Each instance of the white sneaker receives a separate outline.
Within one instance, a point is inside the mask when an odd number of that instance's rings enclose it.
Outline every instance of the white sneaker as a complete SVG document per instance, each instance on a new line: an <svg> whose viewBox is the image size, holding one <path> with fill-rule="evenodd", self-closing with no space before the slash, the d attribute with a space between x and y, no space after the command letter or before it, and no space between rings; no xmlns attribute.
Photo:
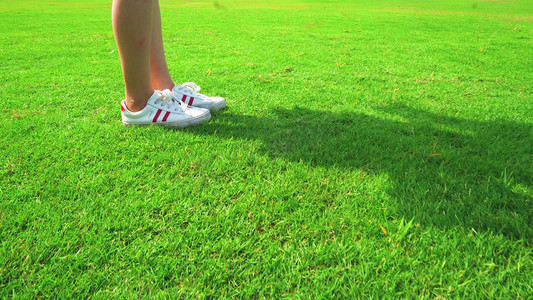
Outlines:
<svg viewBox="0 0 533 300"><path fill-rule="evenodd" d="M132 125L155 125L167 127L176 127L180 128L199 124L205 121L210 120L211 116L209 110L206 109L190 107L178 101L174 101L172 93L168 90L163 92L159 91L155 91L153 95L149 98L146 106L143 110L136 112L129 111L124 100L121 103L122 122L125 126Z"/></svg>
<svg viewBox="0 0 533 300"><path fill-rule="evenodd" d="M224 98L220 97L211 97L204 95L199 92L201 88L193 82L188 82L181 85L175 85L172 90L175 98L185 103L190 106L203 108L207 109L212 112L214 112L222 109L226 106Z"/></svg>

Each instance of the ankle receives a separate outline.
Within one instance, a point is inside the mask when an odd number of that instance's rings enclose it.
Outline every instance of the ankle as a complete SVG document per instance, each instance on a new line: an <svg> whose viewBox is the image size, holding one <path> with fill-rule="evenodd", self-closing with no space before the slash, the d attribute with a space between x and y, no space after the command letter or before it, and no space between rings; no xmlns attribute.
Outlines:
<svg viewBox="0 0 533 300"><path fill-rule="evenodd" d="M148 95L149 94L144 94L141 96L137 96L135 97L130 95L126 95L126 99L125 100L127 108L130 112L137 112L143 110L146 106L149 99L152 95L153 91Z"/></svg>
<svg viewBox="0 0 533 300"><path fill-rule="evenodd" d="M152 88L155 90L159 90L161 91L166 89L171 90L172 90L175 85L174 81L170 79L161 80L157 80L153 79L152 84Z"/></svg>

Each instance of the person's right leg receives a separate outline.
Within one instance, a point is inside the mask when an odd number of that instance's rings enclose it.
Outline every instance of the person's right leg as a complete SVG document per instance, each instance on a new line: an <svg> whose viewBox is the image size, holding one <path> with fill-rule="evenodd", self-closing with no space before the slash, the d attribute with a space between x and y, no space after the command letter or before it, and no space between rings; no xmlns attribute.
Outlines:
<svg viewBox="0 0 533 300"><path fill-rule="evenodd" d="M163 90L167 89L172 90L175 84L169 72L164 50L162 33L161 16L159 2L159 0L155 0L153 12L152 37L151 44L151 53L150 60L152 89L157 90Z"/></svg>
<svg viewBox="0 0 533 300"><path fill-rule="evenodd" d="M142 110L154 92L151 82L150 54L152 35L154 0L113 0L112 16L113 28L121 62L125 85L126 93L126 104L128 109L133 112Z"/></svg>
<svg viewBox="0 0 533 300"><path fill-rule="evenodd" d="M183 101L192 106L208 109L213 112L221 109L225 107L225 99L218 97L210 97L199 93L200 87L193 83L188 83L176 86L169 72L164 50L163 43L160 8L159 5L159 0L155 0L153 14L152 38L151 47L151 76L152 88L155 90L171 90L174 94L174 98L180 101Z"/></svg>

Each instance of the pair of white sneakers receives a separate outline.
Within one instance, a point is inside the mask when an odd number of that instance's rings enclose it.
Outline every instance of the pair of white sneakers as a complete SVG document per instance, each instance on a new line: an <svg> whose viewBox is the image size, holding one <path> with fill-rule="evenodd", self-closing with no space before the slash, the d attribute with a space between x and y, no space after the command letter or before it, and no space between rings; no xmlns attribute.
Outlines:
<svg viewBox="0 0 533 300"><path fill-rule="evenodd" d="M129 111L124 100L121 103L122 122L125 126L134 125L155 125L167 127L174 127L181 128L189 126L196 125L211 119L211 113L222 109L226 106L224 98L218 97L210 97L199 93L201 88L193 82L189 82L181 85L175 85L172 90L154 91L153 95L149 98L146 106L143 110L136 112Z"/></svg>

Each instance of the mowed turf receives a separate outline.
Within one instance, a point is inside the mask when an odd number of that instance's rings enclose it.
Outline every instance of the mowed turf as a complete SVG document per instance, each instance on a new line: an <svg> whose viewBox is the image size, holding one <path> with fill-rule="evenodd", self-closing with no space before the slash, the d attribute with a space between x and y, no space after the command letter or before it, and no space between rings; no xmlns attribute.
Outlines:
<svg viewBox="0 0 533 300"><path fill-rule="evenodd" d="M200 1L161 1L167 58L176 82L195 81L207 94L225 96L229 107L202 126L180 130L146 127L126 128L121 125L119 103L124 94L119 59L111 28L111 0L41 1L0 1L0 298L414 298L531 299L533 295L532 247L533 235L533 6L530 0L502 1Z"/></svg>

